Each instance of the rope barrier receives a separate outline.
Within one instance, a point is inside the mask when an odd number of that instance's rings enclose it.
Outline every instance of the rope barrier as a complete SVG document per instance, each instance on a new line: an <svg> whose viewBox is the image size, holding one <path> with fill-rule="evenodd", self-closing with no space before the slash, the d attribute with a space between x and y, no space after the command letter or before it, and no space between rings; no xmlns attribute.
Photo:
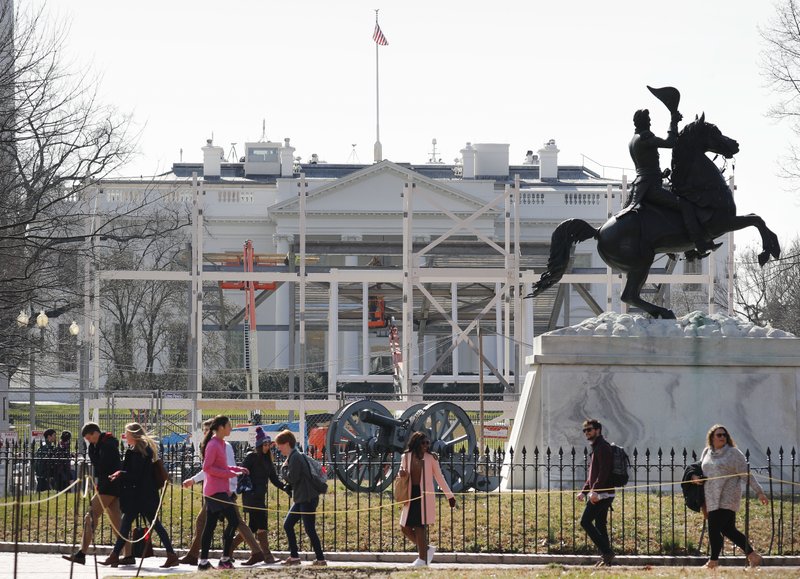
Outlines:
<svg viewBox="0 0 800 579"><path fill-rule="evenodd" d="M56 499L61 495L66 493L82 481L78 480L75 480L67 487L54 495L41 499L29 501L21 502L17 503L15 502L7 503L9 502L0 503L0 508L2 508L16 504L19 506L27 506L39 504L47 502Z"/></svg>
<svg viewBox="0 0 800 579"><path fill-rule="evenodd" d="M421 496L417 498L383 503L378 505L354 509L319 510L312 512L292 511L299 515L328 515L367 512L401 506L416 500L421 500ZM212 500L220 503L238 506L238 502L202 495L202 491L197 491L169 482L160 490L159 503L153 519L144 535L148 536L154 526L162 507L168 484L174 486L183 491L198 495L207 500ZM664 481L657 483L647 483L622 487L594 489L597 493L637 490L679 485L686 481ZM508 491L508 494L516 496L523 495L539 496L576 494L580 493L581 489L567 489L545 490L534 489L532 490ZM76 480L67 488L53 496L38 500L18 503L14 502L8 502L0 503L0 509L15 505L28 506L42 503L56 499L60 495L65 493L82 481ZM794 486L800 486L800 482L790 481L751 471L751 476L767 481L771 481ZM85 490L82 494L85 499L88 495L89 484L93 486L94 494L91 499L99 495L97 486L93 478L87 475L84 479L86 483ZM703 477L702 482L738 477L739 478L748 477L747 473L738 473L713 477ZM246 510L263 511L269 513L280 513L286 510L266 507L244 506ZM445 496L442 491L422 491L421 495ZM461 497L474 496L472 492L462 492L453 494ZM101 506L108 517L108 506L101 500ZM109 521L115 533L119 535L119 529L115 528L109 516ZM144 536L136 541L127 540L132 543L143 540Z"/></svg>
<svg viewBox="0 0 800 579"><path fill-rule="evenodd" d="M152 520L146 530L139 539L132 540L127 537L123 537L121 531L115 527L111 518L108 512L108 509L104 502L100 498L100 503L112 529L117 536L129 543L135 543L150 539L150 534L156 523L161 509L163 505L163 501L168 484L164 484L159 495L159 503ZM96 484L92 478L95 491L95 496L99 497L100 495Z"/></svg>

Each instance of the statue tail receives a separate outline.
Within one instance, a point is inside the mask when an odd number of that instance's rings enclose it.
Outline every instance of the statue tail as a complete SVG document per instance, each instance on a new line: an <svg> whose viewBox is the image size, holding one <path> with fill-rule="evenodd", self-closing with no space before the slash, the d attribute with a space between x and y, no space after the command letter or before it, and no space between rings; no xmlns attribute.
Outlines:
<svg viewBox="0 0 800 579"><path fill-rule="evenodd" d="M540 280L534 284L532 293L528 294L525 298L535 297L560 281L566 270L570 257L571 250L574 245L585 240L598 237L599 231L586 222L580 219L569 219L557 226L552 235L550 255L545 273L541 276Z"/></svg>

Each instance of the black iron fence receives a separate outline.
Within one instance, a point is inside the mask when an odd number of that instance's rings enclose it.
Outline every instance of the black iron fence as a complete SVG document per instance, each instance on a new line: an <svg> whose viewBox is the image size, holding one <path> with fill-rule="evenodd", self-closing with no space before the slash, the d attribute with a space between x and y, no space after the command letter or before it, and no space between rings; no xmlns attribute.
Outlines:
<svg viewBox="0 0 800 579"><path fill-rule="evenodd" d="M475 472L473 488L457 494L457 507L451 511L446 500L437 500L437 523L430 528L431 540L441 551L575 554L595 552L579 523L584 505L574 500L588 469L588 449L519 451L491 451L476 455L456 454L442 459L444 471ZM0 448L0 541L73 544L80 536L91 490L87 491L88 458L78 447L56 453L41 451L36 443L18 443ZM616 553L678 555L706 553L702 515L686 509L679 485L684 468L698 457L694 451L631 451L631 476L626 488L618 492L608 523ZM384 491L354 492L333 477L336 465L323 461L331 477L328 494L323 495L318 511L317 526L326 551L401 551L412 550L398 531L400 512L389 484ZM772 501L763 507L746 488L738 523L758 549L773 555L800 555L800 468L794 448L786 453L781 447L776 454L767 449L765 462L750 467ZM192 445L178 445L162 448L162 457L174 483L166 488L160 516L177 548L189 545L202 499L200 485L184 490L179 483L200 470L200 460ZM291 502L287 495L270 486L267 497L268 531L273 549L286 549L281 522ZM388 463L366 457L365 470L398 468L399 455L393 455ZM97 545L110 545L111 531L105 516L94 538ZM240 462L247 448L236 444L237 458ZM65 492L57 492L77 479L78 483ZM308 451L319 458L325 454L316 448ZM507 484L498 485L502 475Z"/></svg>

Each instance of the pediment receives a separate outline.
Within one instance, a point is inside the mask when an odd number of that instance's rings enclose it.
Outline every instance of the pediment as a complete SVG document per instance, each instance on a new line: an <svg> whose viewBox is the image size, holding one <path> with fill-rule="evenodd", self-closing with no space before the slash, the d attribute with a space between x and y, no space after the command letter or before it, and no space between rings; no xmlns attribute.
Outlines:
<svg viewBox="0 0 800 579"><path fill-rule="evenodd" d="M306 200L306 215L403 214L403 193L406 182L412 181L416 187L413 202L413 211L416 216L431 214L441 215L441 211L430 199L456 214L472 214L486 204L482 200L442 182L430 179L412 170L387 160L311 190ZM299 214L299 199L293 198L271 205L268 213L275 218ZM485 218L493 220L497 210L485 213Z"/></svg>

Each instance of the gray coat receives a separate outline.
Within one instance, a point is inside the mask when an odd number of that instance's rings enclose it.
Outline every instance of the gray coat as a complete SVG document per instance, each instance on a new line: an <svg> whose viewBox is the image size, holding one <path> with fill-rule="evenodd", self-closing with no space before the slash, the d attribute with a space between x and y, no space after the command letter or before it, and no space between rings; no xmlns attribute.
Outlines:
<svg viewBox="0 0 800 579"><path fill-rule="evenodd" d="M702 469L704 476L710 478L704 484L705 503L708 512L720 509L727 509L735 512L739 510L742 493L742 481L747 478L747 465L746 458L738 448L727 445L717 451L707 447L704 451L702 457ZM751 488L758 496L764 492L756 479L751 474L749 482ZM728 476L739 474L742 476Z"/></svg>
<svg viewBox="0 0 800 579"><path fill-rule="evenodd" d="M319 494L313 487L311 480L311 475L310 468L304 456L295 447L292 451L284 463L281 469L282 478L292 486L292 496L295 503L303 503L318 499Z"/></svg>

